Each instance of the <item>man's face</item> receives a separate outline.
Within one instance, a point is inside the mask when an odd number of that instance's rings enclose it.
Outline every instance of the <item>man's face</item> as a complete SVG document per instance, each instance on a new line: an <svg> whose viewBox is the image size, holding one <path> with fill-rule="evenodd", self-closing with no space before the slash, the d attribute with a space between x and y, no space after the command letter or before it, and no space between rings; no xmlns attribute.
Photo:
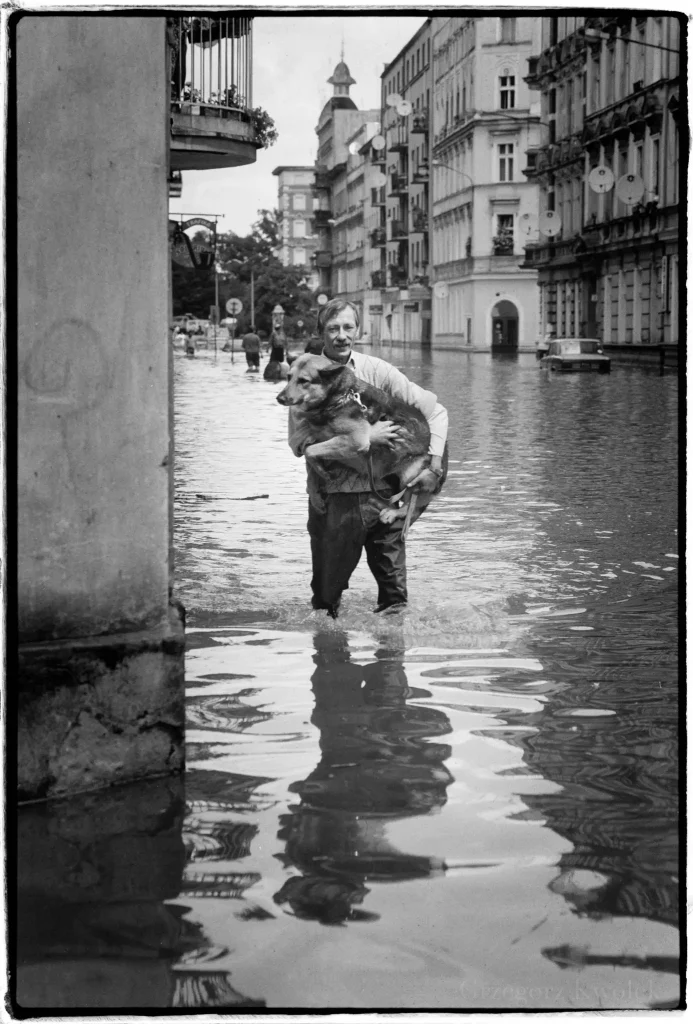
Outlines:
<svg viewBox="0 0 693 1024"><path fill-rule="evenodd" d="M353 343L358 331L355 316L353 310L347 307L328 321L324 331L324 355L331 359L341 363L346 363L350 356Z"/></svg>

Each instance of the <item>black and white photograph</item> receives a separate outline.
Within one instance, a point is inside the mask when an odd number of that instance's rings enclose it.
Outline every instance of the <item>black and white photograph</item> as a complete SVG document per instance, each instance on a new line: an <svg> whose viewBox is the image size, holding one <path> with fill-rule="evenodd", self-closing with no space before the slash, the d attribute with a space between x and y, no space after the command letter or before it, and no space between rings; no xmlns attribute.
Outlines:
<svg viewBox="0 0 693 1024"><path fill-rule="evenodd" d="M686 1009L681 932L685 595L678 562L683 516L688 132L687 13L642 8L295 4L235 8L37 3L6 5L6 487L6 906L5 1011L9 1020L254 1015L268 1019L464 1019L470 1014L618 1014Z"/></svg>

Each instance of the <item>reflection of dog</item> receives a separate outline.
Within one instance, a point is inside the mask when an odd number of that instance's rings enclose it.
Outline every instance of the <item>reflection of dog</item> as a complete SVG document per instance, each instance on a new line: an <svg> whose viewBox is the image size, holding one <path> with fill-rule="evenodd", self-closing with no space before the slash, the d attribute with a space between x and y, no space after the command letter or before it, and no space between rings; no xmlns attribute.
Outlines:
<svg viewBox="0 0 693 1024"><path fill-rule="evenodd" d="M291 368L288 384L277 397L277 401L294 409L298 428L297 441L301 447L312 442L311 462L319 475L329 479L330 467L312 460L335 460L368 472L372 490L377 494L375 479L396 478L393 482L402 493L390 501L405 497L405 507L382 510L380 517L383 523L406 517L408 524L415 510L419 514L430 502L432 495L422 493L412 499L408 486L420 472L430 464L429 448L430 432L426 418L419 409L373 386L358 380L350 367L333 362L325 357L307 354L299 357ZM399 435L393 442L371 446L371 425L380 420L389 420L397 426ZM314 504L319 508L321 503L314 493L319 490L318 481L309 474L308 489ZM442 487L447 470L447 448L443 460L443 475L435 493Z"/></svg>

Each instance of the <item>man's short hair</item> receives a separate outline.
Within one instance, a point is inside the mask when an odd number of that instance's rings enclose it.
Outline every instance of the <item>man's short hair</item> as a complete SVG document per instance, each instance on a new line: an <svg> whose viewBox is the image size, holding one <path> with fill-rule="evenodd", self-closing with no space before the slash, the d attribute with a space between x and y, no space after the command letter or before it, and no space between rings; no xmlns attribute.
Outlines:
<svg viewBox="0 0 693 1024"><path fill-rule="evenodd" d="M352 310L355 320L358 329L360 326L360 314L357 306L346 299L336 298L331 300L320 309L318 316L318 328L321 334L324 333L327 323L333 318L346 309Z"/></svg>

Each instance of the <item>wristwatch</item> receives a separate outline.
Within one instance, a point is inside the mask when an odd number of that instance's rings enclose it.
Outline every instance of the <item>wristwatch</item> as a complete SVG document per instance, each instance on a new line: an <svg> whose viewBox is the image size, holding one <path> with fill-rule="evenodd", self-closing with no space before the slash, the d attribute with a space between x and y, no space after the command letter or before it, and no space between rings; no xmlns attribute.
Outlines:
<svg viewBox="0 0 693 1024"><path fill-rule="evenodd" d="M442 468L440 469L436 469L431 466L428 467L428 468L430 472L431 472L440 479L443 476L444 472Z"/></svg>

